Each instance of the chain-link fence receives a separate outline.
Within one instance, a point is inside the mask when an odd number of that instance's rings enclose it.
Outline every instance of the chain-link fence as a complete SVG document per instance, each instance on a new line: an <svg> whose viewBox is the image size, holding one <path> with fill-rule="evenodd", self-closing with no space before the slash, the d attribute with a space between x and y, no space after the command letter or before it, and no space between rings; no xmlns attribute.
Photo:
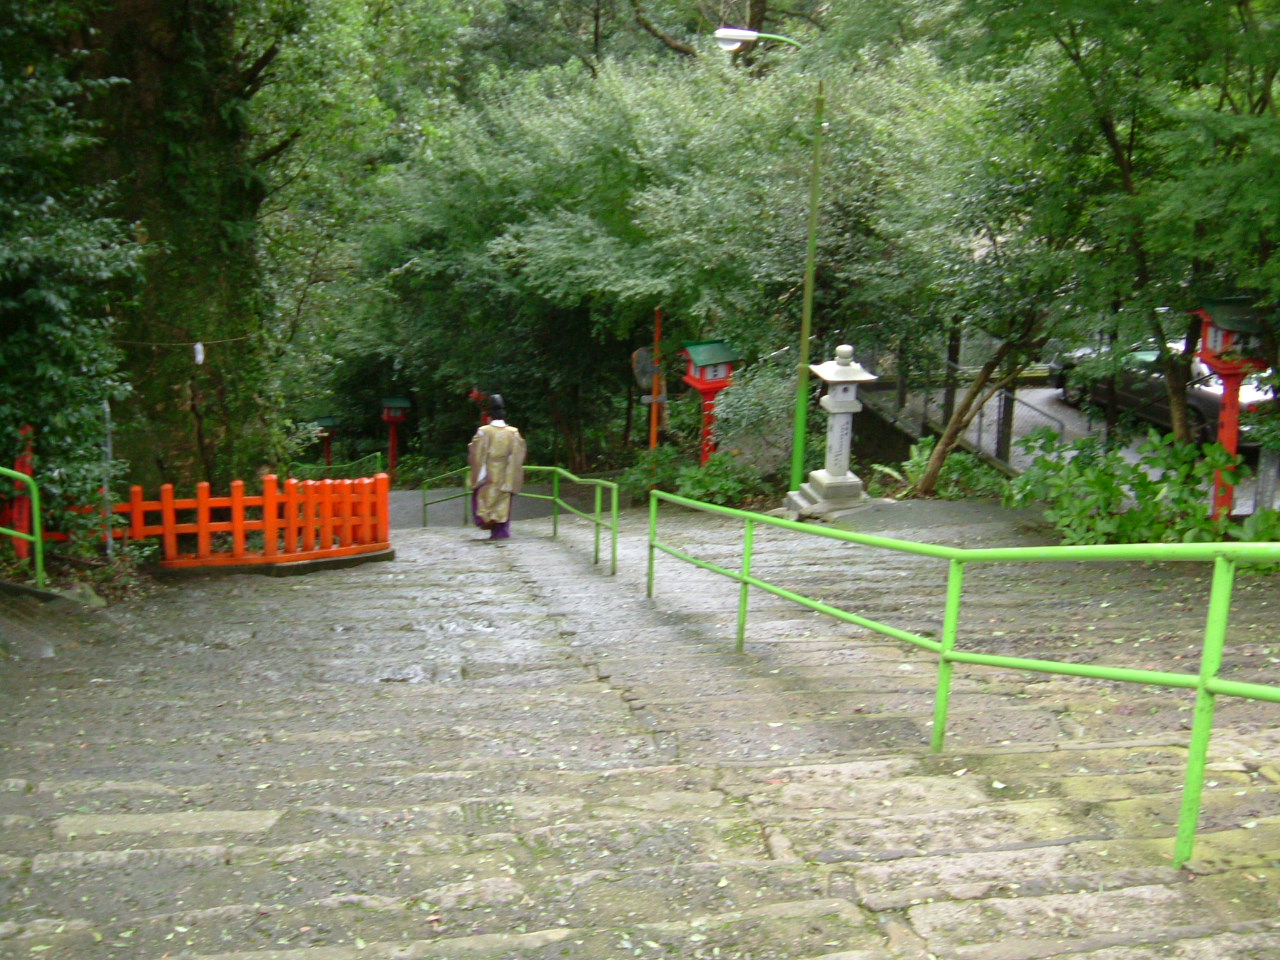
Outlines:
<svg viewBox="0 0 1280 960"><path fill-rule="evenodd" d="M859 394L869 406L913 436L941 433L974 383L977 370L941 359L927 372L922 371L904 375L895 363L873 359L864 364L880 378L863 387ZM1069 439L1070 432L1061 417L1018 396L1015 391L1000 390L988 395L961 438L962 445L1010 471L1022 469L1026 459L1015 443L1016 439L1040 428L1049 428Z"/></svg>

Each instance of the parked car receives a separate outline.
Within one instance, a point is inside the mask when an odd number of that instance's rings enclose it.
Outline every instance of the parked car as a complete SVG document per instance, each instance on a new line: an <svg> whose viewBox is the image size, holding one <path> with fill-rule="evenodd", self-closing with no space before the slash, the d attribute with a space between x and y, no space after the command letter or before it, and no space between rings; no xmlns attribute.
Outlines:
<svg viewBox="0 0 1280 960"><path fill-rule="evenodd" d="M1116 402L1119 410L1166 429L1172 429L1170 406L1158 348L1151 343L1135 347L1123 357L1115 376ZM1195 358L1191 361L1190 380L1187 390L1187 406L1192 435L1197 442L1213 442L1217 437L1223 390L1222 382L1202 360ZM1108 402L1108 378L1102 377L1087 383L1072 374L1079 365L1095 355L1093 349L1086 348L1069 353L1052 364L1056 386L1061 390L1062 400L1074 407L1086 402L1101 406ZM1271 371L1247 377L1241 388L1240 399L1242 410L1272 402L1273 396L1266 380ZM1241 430L1240 445L1249 447L1248 428ZM1170 350L1181 351L1181 343L1169 345Z"/></svg>

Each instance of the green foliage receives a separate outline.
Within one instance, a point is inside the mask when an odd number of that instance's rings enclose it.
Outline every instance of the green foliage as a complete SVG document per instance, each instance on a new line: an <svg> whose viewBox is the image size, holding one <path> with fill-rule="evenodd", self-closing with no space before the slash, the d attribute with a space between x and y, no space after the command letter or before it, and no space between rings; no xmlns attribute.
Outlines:
<svg viewBox="0 0 1280 960"><path fill-rule="evenodd" d="M967 451L956 451L949 456L943 465L934 494L939 499L956 500L978 497L1002 497L1007 489L1008 481L999 471ZM937 440L936 436L926 436L911 446L908 459L896 468L881 464L872 464L873 475L867 479L872 493L906 499L915 496L917 487L924 475Z"/></svg>
<svg viewBox="0 0 1280 960"><path fill-rule="evenodd" d="M676 478L676 493L689 498L726 506L739 506L746 500L764 492L764 486L758 474L729 453L717 452L710 456L705 465L689 465L680 469Z"/></svg>
<svg viewBox="0 0 1280 960"><path fill-rule="evenodd" d="M395 478L395 486L400 489L418 489L424 487L426 482L467 467L465 449L461 448L454 456L441 458L410 454L399 458ZM465 476L457 476L449 479L449 485L462 486L465 480Z"/></svg>
<svg viewBox="0 0 1280 960"><path fill-rule="evenodd" d="M688 456L673 446L661 446L639 453L634 464L620 474L617 480L622 494L632 505L647 500L648 492L653 487L669 492L677 492L681 472L688 466Z"/></svg>
<svg viewBox="0 0 1280 960"><path fill-rule="evenodd" d="M1139 449L1140 458L1132 463L1121 450L1107 449L1093 436L1063 445L1055 433L1045 430L1024 438L1024 448L1035 457L1030 467L1011 483L1008 502L1015 507L1043 503L1045 517L1069 544L1216 541L1238 536L1242 529L1225 517L1215 520L1210 516L1208 492L1218 471L1231 483L1238 476L1242 461L1217 444L1181 444L1152 430ZM1255 533L1266 522L1264 517L1253 523Z"/></svg>
<svg viewBox="0 0 1280 960"><path fill-rule="evenodd" d="M72 3L34 3L0 0L0 229L0 457L0 464L11 467L27 443L20 430L29 424L33 430L35 470L51 525L72 530L95 523L92 518L62 513L62 507L94 501L97 489L117 476L120 464L106 462L107 402L123 395L125 387L116 371L118 352L112 341L114 326L107 304L113 284L129 276L137 253L122 224L106 215L109 191L84 189L75 182L75 168L93 142L95 130L82 114L83 103L111 87L111 82L80 79L84 51L59 52L59 43L70 29L82 24Z"/></svg>
<svg viewBox="0 0 1280 960"><path fill-rule="evenodd" d="M690 462L689 456L671 445L641 452L634 464L617 478L622 494L633 504L643 502L652 488L716 504L735 506L766 491L759 473L728 452L712 453L705 466Z"/></svg>
<svg viewBox="0 0 1280 960"><path fill-rule="evenodd" d="M789 464L794 426L796 380L792 350L784 350L774 357L764 359L735 372L732 384L716 397L715 437L719 446L750 464L761 474L770 475L785 471ZM808 442L807 461L820 464L825 453L824 418L816 403L810 403L806 437Z"/></svg>

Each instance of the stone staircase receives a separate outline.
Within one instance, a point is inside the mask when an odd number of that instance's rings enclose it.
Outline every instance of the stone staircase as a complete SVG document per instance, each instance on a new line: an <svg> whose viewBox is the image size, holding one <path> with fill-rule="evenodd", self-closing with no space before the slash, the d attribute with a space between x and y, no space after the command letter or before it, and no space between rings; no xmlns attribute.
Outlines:
<svg viewBox="0 0 1280 960"><path fill-rule="evenodd" d="M608 960L638 958L753 960L1274 960L1280 953L1280 798L1275 717L1265 705L1223 704L1196 861L1179 871L1169 861L1185 751L1187 697L1059 678L958 669L946 753L928 754L934 667L925 655L756 593L744 653L733 652L737 585L662 557L655 600L644 598L645 517L627 514L617 578L592 565L586 527L566 523L557 542L535 523L500 547L455 528L395 532L396 561L288 578L237 576L184 581L155 597L62 622L53 653L0 663L7 722L0 743L0 958L232 960ZM1160 631L1139 651L1156 661L1183 648L1173 601L1113 617L1094 601L1101 583L1055 567L1019 585L977 574L969 579L973 618L993 646L1081 657L1075 638L1102 623L1112 632ZM943 568L939 565L758 531L756 571L918 632L938 629ZM739 563L737 525L698 515L669 516L662 534L727 567ZM1049 625L1028 636L998 627L1034 598L1050 604ZM1108 638L1090 657L1133 658ZM27 610L21 620L30 635L41 619Z"/></svg>

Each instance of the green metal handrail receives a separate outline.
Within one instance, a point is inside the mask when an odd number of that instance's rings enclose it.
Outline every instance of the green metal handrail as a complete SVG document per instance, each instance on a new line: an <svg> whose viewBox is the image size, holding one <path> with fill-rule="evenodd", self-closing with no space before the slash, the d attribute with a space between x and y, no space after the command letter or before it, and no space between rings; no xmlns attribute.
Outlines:
<svg viewBox="0 0 1280 960"><path fill-rule="evenodd" d="M462 499L461 523L465 526L469 520L466 500L470 495L470 491L465 488L465 482L462 483L463 488L462 492L448 495L434 499L427 499L438 481L465 476L469 471L468 466L424 480L422 484L423 501L422 524L423 528L429 526L428 508L435 504L457 499Z"/></svg>
<svg viewBox="0 0 1280 960"><path fill-rule="evenodd" d="M348 463L332 465L326 464L307 464L296 462L287 464L284 468L284 477L298 479L331 479L354 478L371 475L382 472L382 456L380 452L375 452Z"/></svg>
<svg viewBox="0 0 1280 960"><path fill-rule="evenodd" d="M33 544L35 583L37 588L43 588L45 584L44 557L44 538L42 520L41 500L38 486L32 477L22 472L0 467L0 476L25 484L28 489L27 495L31 502L32 532L28 533L5 527L0 527L0 534L28 541Z"/></svg>
<svg viewBox="0 0 1280 960"><path fill-rule="evenodd" d="M561 508L592 523L594 527L594 563L599 563L602 531L605 526L610 529L610 575L617 575L618 539L619 488L615 482L600 479L579 477L559 466L525 466L525 471L544 471L552 473L552 495L520 494L531 498L553 501L553 537L558 537L559 515ZM594 515L579 510L560 497L560 479L594 488ZM609 519L602 519L602 497L605 490L609 490L610 498Z"/></svg>
<svg viewBox="0 0 1280 960"><path fill-rule="evenodd" d="M561 508L594 524L594 563L600 563L602 530L607 527L610 532L610 575L617 573L619 490L617 483L601 479L579 477L558 466L525 465L524 472L537 471L550 472L552 476L552 491L551 495L523 492L518 495L531 499L549 500L553 503L552 515L553 537L558 537L559 520ZM462 468L423 481L423 527L428 526L429 506L457 499L463 500L462 524L466 525L469 520L466 498L470 496L469 489L428 500L431 488L436 482L466 475L470 468ZM560 484L562 479L594 488L594 513L589 513L579 510L562 498ZM608 519L602 519L602 499L605 490L609 492L610 502Z"/></svg>
<svg viewBox="0 0 1280 960"><path fill-rule="evenodd" d="M930 751L940 752L944 744L954 662L1197 691L1173 861L1178 868L1191 858L1198 823L1208 751L1217 696L1224 695L1280 703L1280 687L1223 680L1218 675L1222 661L1236 565L1241 562L1280 563L1280 543L1213 543L1090 545L1049 547L961 548L907 541L818 526L705 503L655 490L650 495L647 595L653 597L656 553L660 551L740 583L736 649L743 650L750 586L836 618L938 654L938 677ZM1105 561L1168 562L1213 562L1213 572L1199 672L1188 674L975 653L956 648L965 566L970 563L1095 562ZM943 560L949 565L941 640L900 629L763 581L751 574L755 527L762 524L822 537ZM745 521L743 558L740 570L731 570L693 556L657 539L658 505L663 502Z"/></svg>

